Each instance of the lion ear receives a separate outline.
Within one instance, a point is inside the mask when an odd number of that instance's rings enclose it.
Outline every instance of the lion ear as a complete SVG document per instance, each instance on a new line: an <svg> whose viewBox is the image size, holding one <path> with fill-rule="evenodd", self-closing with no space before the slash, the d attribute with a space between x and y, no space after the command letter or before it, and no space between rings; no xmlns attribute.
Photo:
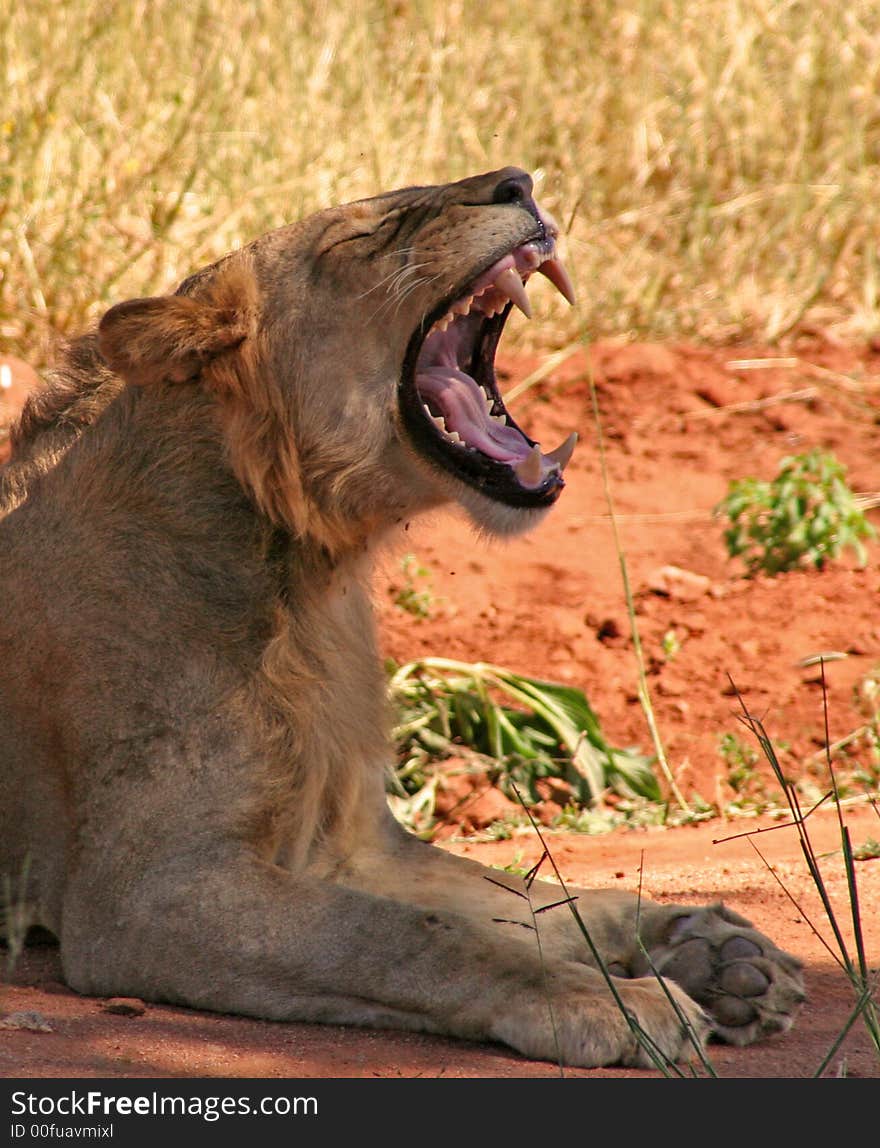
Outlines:
<svg viewBox="0 0 880 1148"><path fill-rule="evenodd" d="M109 367L128 381L140 384L161 381L183 382L196 378L207 364L225 352L239 346L247 337L249 329L248 316L235 306L218 306L196 299L176 295L129 300L112 307L101 319L98 330L100 351Z"/></svg>

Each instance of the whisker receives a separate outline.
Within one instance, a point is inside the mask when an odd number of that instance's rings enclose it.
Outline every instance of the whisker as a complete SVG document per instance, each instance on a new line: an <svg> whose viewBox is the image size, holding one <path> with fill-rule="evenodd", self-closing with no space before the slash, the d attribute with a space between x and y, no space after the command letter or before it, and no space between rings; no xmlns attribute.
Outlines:
<svg viewBox="0 0 880 1148"><path fill-rule="evenodd" d="M440 276L439 272L430 276L417 276L409 281L406 281L409 276L413 276L420 267L428 266L428 263L412 265L404 269L400 269L396 282L388 291L388 296L370 317L370 321L387 312L393 305L395 315L399 310L400 306L412 292L436 281Z"/></svg>
<svg viewBox="0 0 880 1148"><path fill-rule="evenodd" d="M407 265L395 268L385 276L359 295L356 298L363 298L370 294L391 280L398 276L407 272L411 266L415 268L427 266L424 262L423 264ZM394 258L411 254L415 251L415 247L403 247L387 254L385 258Z"/></svg>
<svg viewBox="0 0 880 1148"><path fill-rule="evenodd" d="M412 292L417 289L428 285L436 281L440 276L439 272L432 276L423 276L402 288L397 294L395 310L396 315L401 305Z"/></svg>

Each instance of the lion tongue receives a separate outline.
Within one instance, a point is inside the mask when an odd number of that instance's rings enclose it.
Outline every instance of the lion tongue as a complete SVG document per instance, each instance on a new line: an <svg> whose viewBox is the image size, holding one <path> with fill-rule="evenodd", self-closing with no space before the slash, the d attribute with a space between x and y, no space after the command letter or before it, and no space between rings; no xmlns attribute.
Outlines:
<svg viewBox="0 0 880 1148"><path fill-rule="evenodd" d="M417 381L419 392L424 401L430 399L441 412L448 433L456 432L467 445L475 448L496 461L514 464L526 458L530 451L529 444L515 428L494 421L489 415L485 393L469 375L451 366L442 365L425 368L419 371Z"/></svg>
<svg viewBox="0 0 880 1148"><path fill-rule="evenodd" d="M515 427L494 420L488 412L492 404L475 380L457 368L439 365L422 369L418 374L417 383L423 401L431 400L442 415L442 425L447 436L455 432L466 446L475 448L494 460L510 465L522 486L531 489L539 488L549 475L562 473L571 457L577 437L574 433L555 450L544 455L537 444L531 445Z"/></svg>

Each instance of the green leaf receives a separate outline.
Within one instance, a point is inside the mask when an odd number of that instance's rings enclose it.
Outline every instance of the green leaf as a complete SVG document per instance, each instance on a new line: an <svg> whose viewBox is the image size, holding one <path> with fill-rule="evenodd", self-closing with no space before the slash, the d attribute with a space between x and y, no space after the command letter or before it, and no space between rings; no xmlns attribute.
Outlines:
<svg viewBox="0 0 880 1148"><path fill-rule="evenodd" d="M863 564L867 555L859 539L876 537L876 532L859 508L845 482L845 468L834 456L815 450L805 454L785 457L780 462L776 479L767 484L752 478L733 480L729 485L727 497L714 508L716 516L726 516L731 524L722 534L729 556L743 559L750 574L761 570L773 575L806 564L821 567L849 546Z"/></svg>
<svg viewBox="0 0 880 1148"><path fill-rule="evenodd" d="M539 797L534 785L539 778L556 776L569 782L581 803L596 802L609 787L624 795L660 800L659 786L648 759L637 752L610 746L601 732L599 720L582 690L570 686L521 675L500 666L428 657L393 670L389 684L390 700L400 707L400 721L394 730L400 757L408 763L438 754L442 757L465 749L482 757L502 788L512 790L511 780L534 801ZM396 782L408 793L424 774L410 769L403 779L399 766ZM504 705L496 698L505 695L514 705Z"/></svg>

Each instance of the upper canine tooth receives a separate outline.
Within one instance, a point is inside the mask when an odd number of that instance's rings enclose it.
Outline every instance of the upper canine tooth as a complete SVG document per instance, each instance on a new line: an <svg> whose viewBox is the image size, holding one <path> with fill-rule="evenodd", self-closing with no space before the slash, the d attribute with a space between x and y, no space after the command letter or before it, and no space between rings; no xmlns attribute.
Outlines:
<svg viewBox="0 0 880 1148"><path fill-rule="evenodd" d="M558 258L554 257L543 261L537 269L541 274L545 275L571 305L575 305L575 294L573 285L563 264Z"/></svg>
<svg viewBox="0 0 880 1148"><path fill-rule="evenodd" d="M528 456L515 465L513 469L521 483L528 486L536 486L541 482L544 472L542 461L542 454L539 446L535 443Z"/></svg>
<svg viewBox="0 0 880 1148"><path fill-rule="evenodd" d="M525 314L527 318L531 318L532 312L522 281L514 268L510 267L501 272L495 280L495 287L502 292Z"/></svg>
<svg viewBox="0 0 880 1148"><path fill-rule="evenodd" d="M568 438L558 447L554 450L544 455L545 459L556 464L562 472L565 469L573 453L578 437L577 432L572 432Z"/></svg>

